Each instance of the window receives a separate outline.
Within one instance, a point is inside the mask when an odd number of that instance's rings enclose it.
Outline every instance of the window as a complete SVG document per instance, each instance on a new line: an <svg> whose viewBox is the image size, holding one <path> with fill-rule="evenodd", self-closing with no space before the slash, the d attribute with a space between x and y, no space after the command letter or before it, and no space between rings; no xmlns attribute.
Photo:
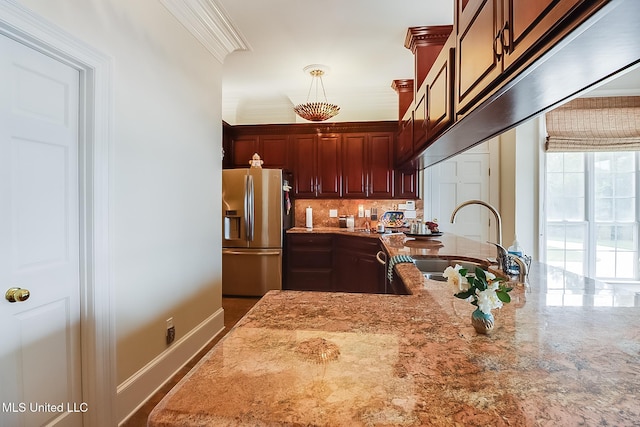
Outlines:
<svg viewBox="0 0 640 427"><path fill-rule="evenodd" d="M607 281L640 281L639 266L639 236L638 217L640 152L551 152L546 154L546 262L575 273Z"/></svg>

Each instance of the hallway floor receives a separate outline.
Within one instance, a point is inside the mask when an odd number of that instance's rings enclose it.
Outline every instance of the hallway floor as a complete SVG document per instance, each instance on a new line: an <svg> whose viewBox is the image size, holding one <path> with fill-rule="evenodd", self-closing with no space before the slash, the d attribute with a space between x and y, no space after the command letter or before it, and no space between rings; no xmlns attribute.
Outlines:
<svg viewBox="0 0 640 427"><path fill-rule="evenodd" d="M121 426L125 427L141 427L146 426L148 416L152 410L168 392L171 388L175 386L216 343L251 309L260 298L246 297L222 297L222 306L224 310L224 322L225 330L208 343L208 345L195 356L155 394L133 415Z"/></svg>

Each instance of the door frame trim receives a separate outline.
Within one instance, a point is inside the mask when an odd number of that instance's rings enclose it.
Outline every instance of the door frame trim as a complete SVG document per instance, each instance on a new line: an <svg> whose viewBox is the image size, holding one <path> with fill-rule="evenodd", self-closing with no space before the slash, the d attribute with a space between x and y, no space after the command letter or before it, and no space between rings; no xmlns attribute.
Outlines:
<svg viewBox="0 0 640 427"><path fill-rule="evenodd" d="M114 425L116 386L115 332L114 299L110 281L108 232L109 150L112 133L111 89L112 85L112 59L12 0L0 2L0 36L6 36L78 70L80 74L78 161L79 174L80 272L82 369L82 396L89 409L83 416L83 426Z"/></svg>

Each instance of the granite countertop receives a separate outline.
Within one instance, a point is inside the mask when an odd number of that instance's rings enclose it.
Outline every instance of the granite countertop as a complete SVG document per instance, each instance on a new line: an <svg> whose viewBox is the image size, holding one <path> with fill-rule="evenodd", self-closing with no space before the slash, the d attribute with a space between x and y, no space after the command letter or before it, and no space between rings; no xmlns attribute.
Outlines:
<svg viewBox="0 0 640 427"><path fill-rule="evenodd" d="M546 425L638 425L640 406L637 401L640 379L640 311L634 293L621 291L602 283L534 262L530 271L529 286L516 286L511 293L512 302L493 312L497 323L491 335L478 335L469 323L473 305L453 297L454 291L448 284L424 279L412 264L400 264L395 267L412 292L411 296L283 291L270 291L155 408L149 418L149 426L222 425L270 426L277 425L355 426ZM441 236L440 243L415 247L400 234L380 238L390 255L433 256L481 260L493 255L492 247L450 235Z"/></svg>
<svg viewBox="0 0 640 427"><path fill-rule="evenodd" d="M316 227L312 228L298 227L294 227L287 230L287 234L334 234L347 235L357 237L365 237L378 239L382 236L388 236L395 235L388 231L386 234L380 234L376 232L362 228L351 228L329 227Z"/></svg>

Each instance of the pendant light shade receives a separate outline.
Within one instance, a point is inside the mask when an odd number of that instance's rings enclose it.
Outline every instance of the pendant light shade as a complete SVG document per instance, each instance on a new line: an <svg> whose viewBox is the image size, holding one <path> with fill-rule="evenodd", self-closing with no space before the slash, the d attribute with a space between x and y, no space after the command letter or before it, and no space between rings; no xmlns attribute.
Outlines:
<svg viewBox="0 0 640 427"><path fill-rule="evenodd" d="M303 104L299 104L294 107L294 110L297 115L306 120L318 122L327 120L339 113L340 107L334 104L328 103L322 77L325 73L326 67L319 64L313 64L304 68L304 71L310 74L312 79L307 98L307 102ZM309 100L312 90L315 90L315 102L309 102ZM321 88L324 101L318 99Z"/></svg>

